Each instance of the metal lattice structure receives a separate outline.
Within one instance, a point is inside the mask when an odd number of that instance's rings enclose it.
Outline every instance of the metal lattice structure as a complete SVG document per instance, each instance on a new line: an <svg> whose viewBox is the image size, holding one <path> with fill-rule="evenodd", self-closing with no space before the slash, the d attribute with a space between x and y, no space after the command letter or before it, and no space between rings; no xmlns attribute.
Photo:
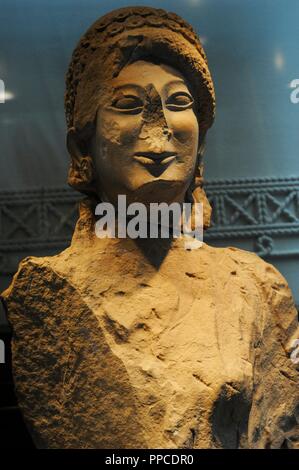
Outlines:
<svg viewBox="0 0 299 470"><path fill-rule="evenodd" d="M205 234L205 241L212 244L220 242L232 243L237 240L241 243L246 241L251 243L253 251L262 256L271 257L299 256L299 177L273 178L215 181L207 182L205 188L213 209L212 226ZM53 253L68 246L78 214L78 203L83 196L68 188L49 189L42 188L28 191L0 191L0 269L2 275L11 275L16 271L19 260L25 256L45 253Z"/></svg>

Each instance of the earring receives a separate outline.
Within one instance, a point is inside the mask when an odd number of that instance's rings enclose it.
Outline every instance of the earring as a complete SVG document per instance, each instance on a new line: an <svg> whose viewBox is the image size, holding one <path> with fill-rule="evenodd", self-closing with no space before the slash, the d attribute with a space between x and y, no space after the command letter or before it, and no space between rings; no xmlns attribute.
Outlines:
<svg viewBox="0 0 299 470"><path fill-rule="evenodd" d="M86 156L81 158L80 163L80 171L79 169L83 182L84 180L86 184L90 184L93 181L94 171L92 158L90 156Z"/></svg>
<svg viewBox="0 0 299 470"><path fill-rule="evenodd" d="M197 161L198 163L196 167L194 177L192 182L187 192L186 197L187 201L193 204L191 216L192 225L192 229L196 228L195 227L195 207L194 203L201 203L203 206L203 226L205 230L210 227L211 221L211 217L212 209L205 192L203 188L203 148L201 147L199 152Z"/></svg>
<svg viewBox="0 0 299 470"><path fill-rule="evenodd" d="M92 159L90 156L81 157L79 161L74 159L72 160L69 172L68 179L69 184L75 189L80 191L89 193L91 192L95 192L94 184L95 180L94 175L94 167Z"/></svg>

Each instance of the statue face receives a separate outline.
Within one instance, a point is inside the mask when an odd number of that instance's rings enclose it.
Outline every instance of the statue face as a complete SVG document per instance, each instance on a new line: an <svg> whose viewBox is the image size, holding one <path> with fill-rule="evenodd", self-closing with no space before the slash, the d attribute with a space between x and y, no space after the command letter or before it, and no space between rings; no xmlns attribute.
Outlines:
<svg viewBox="0 0 299 470"><path fill-rule="evenodd" d="M168 65L159 65L145 61L139 60L123 68L118 76L111 81L111 88L103 97L96 116L96 129L91 148L97 176L97 190L102 199L116 204L118 194L125 194L129 203L135 201L147 203L154 202L182 202L192 179L197 161L198 139L198 122L193 107L193 99L190 88L182 74Z"/></svg>

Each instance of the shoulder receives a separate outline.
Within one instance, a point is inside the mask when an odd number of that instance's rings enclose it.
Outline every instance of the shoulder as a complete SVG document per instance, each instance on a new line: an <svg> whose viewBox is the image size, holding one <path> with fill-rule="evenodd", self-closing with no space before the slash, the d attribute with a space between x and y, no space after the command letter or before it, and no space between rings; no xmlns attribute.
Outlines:
<svg viewBox="0 0 299 470"><path fill-rule="evenodd" d="M267 262L255 253L234 247L215 247L205 244L203 245L206 252L216 258L220 259L225 260L230 267L233 265L237 266L243 272L245 271L249 273L257 280L282 284L287 285L287 282L281 273L271 264Z"/></svg>
<svg viewBox="0 0 299 470"><path fill-rule="evenodd" d="M298 336L298 314L292 293L284 276L280 273L278 269L255 254L247 251L229 247L225 249L226 256L244 270L254 282L258 290L261 303L263 307L264 328L273 332L273 328L279 328L281 340L285 342L295 330Z"/></svg>
<svg viewBox="0 0 299 470"><path fill-rule="evenodd" d="M10 285L5 291L1 293L1 297L8 306L11 304L29 305L33 300L37 301L51 297L51 290L57 294L58 291L62 290L65 284L63 277L59 275L55 269L55 256L51 257L35 257L31 256L23 259L20 263L17 271L13 277Z"/></svg>
<svg viewBox="0 0 299 470"><path fill-rule="evenodd" d="M239 276L246 280L252 285L254 284L258 289L261 295L267 303L275 305L284 303L289 306L294 304L292 293L284 276L271 263L267 262L254 253L234 247L229 247L221 248L209 246L204 243L204 248L207 253L214 257L215 263L219 263L228 270L234 269Z"/></svg>

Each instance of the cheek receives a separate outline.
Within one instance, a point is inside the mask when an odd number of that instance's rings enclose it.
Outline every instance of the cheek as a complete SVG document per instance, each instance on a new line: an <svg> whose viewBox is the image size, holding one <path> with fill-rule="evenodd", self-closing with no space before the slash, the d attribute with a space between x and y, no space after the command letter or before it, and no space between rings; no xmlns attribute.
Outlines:
<svg viewBox="0 0 299 470"><path fill-rule="evenodd" d="M177 112L173 113L169 122L173 130L174 136L176 140L180 143L188 146L188 148L194 147L195 149L197 146L199 129L198 128L198 122L193 110L187 110L185 111Z"/></svg>
<svg viewBox="0 0 299 470"><path fill-rule="evenodd" d="M98 140L105 144L107 146L122 146L129 145L134 143L139 134L141 126L141 121L140 116L136 115L116 115L113 113L100 113L98 121L99 122L98 129Z"/></svg>

